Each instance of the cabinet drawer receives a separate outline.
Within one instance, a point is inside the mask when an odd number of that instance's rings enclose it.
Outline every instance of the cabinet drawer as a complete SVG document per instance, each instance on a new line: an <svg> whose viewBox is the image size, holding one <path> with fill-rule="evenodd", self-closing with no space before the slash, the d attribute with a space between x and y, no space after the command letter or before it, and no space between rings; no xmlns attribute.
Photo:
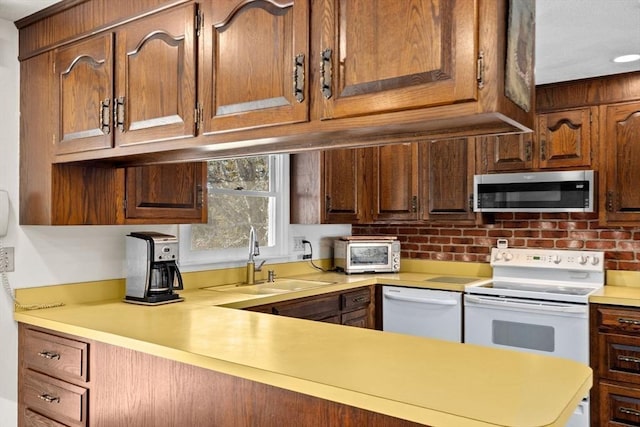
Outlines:
<svg viewBox="0 0 640 427"><path fill-rule="evenodd" d="M640 390L631 388L623 387L601 382L599 387L600 395L600 420L602 426L640 426Z"/></svg>
<svg viewBox="0 0 640 427"><path fill-rule="evenodd" d="M24 336L25 337L23 357L23 362L27 368L39 371L58 378L73 380L87 381L88 344L86 343L26 328Z"/></svg>
<svg viewBox="0 0 640 427"><path fill-rule="evenodd" d="M357 310L356 310L342 314L341 322L343 325L359 327L364 328L368 328L368 308L362 308Z"/></svg>
<svg viewBox="0 0 640 427"><path fill-rule="evenodd" d="M26 371L23 389L22 402L26 407L55 419L67 419L82 424L86 423L87 413L87 389L32 371Z"/></svg>
<svg viewBox="0 0 640 427"><path fill-rule="evenodd" d="M598 307L597 311L599 328L601 330L607 331L628 332L640 332L640 311L638 310Z"/></svg>
<svg viewBox="0 0 640 427"><path fill-rule="evenodd" d="M623 335L605 334L600 333L598 337L600 348L600 353L599 374L601 378L606 378L614 380L640 384L640 337Z"/></svg>
<svg viewBox="0 0 640 427"><path fill-rule="evenodd" d="M24 413L24 427L68 427L68 425L60 423L47 417L41 415L28 409L26 409Z"/></svg>
<svg viewBox="0 0 640 427"><path fill-rule="evenodd" d="M355 309L361 307L365 307L369 305L371 301L371 295L370 288L366 287L368 288L359 289L352 292L344 293L341 296L341 306L342 310L348 310Z"/></svg>

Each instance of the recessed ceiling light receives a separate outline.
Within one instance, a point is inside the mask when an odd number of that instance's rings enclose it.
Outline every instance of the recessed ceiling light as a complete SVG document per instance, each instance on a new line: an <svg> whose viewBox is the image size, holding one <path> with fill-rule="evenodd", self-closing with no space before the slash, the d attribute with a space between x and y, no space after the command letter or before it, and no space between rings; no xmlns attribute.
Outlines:
<svg viewBox="0 0 640 427"><path fill-rule="evenodd" d="M624 63L636 61L640 60L640 54L628 54L630 55L625 55L619 56L613 59L613 62L620 63Z"/></svg>

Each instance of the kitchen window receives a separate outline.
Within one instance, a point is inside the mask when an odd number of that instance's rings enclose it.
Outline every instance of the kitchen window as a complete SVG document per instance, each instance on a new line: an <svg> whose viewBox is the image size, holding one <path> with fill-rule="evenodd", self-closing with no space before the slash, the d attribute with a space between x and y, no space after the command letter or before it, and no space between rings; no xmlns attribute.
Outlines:
<svg viewBox="0 0 640 427"><path fill-rule="evenodd" d="M266 155L238 158L209 160L207 165L208 173L208 223L180 226L180 265L233 264L239 265L248 259L248 240L250 227L254 226L260 245L260 254L259 259L283 257L287 256L288 192L288 155Z"/></svg>

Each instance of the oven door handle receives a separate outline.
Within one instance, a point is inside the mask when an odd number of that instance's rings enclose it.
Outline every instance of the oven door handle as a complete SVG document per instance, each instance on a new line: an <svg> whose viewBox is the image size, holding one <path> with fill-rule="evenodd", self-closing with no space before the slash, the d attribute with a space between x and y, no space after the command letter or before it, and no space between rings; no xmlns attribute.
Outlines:
<svg viewBox="0 0 640 427"><path fill-rule="evenodd" d="M392 294L385 292L384 297L388 299L406 302L412 302L426 304L437 305L454 306L459 303L455 300L448 300L432 298L422 298L418 297L404 296Z"/></svg>
<svg viewBox="0 0 640 427"><path fill-rule="evenodd" d="M501 307L521 308L529 310L551 312L576 313L586 313L588 309L587 306L579 305L569 305L565 306L547 305L543 303L533 303L517 302L512 300L483 298L469 295L465 295L465 301L480 305L489 305Z"/></svg>

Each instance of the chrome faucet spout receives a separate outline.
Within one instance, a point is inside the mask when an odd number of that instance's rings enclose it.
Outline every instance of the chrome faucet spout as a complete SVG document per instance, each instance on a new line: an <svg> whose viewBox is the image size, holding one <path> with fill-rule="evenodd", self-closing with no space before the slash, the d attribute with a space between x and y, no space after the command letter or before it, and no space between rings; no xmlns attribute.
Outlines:
<svg viewBox="0 0 640 427"><path fill-rule="evenodd" d="M259 246L259 242L257 241L255 229L253 226L251 226L249 236L249 255L247 264L246 269L246 284L251 285L255 284L255 271L261 271L261 268L265 262L263 259L257 267L255 263L254 257L260 255Z"/></svg>

